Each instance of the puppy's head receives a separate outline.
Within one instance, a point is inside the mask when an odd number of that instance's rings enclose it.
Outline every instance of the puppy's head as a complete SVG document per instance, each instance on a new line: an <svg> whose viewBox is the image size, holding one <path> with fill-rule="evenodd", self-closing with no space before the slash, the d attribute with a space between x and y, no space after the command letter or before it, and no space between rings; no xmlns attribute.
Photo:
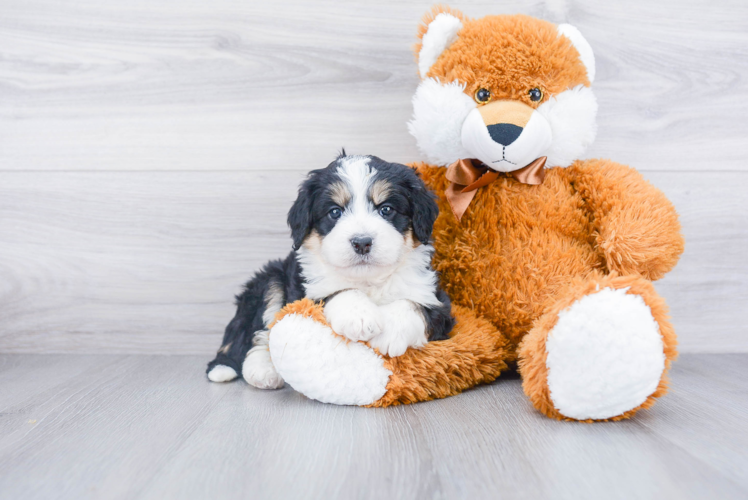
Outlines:
<svg viewBox="0 0 748 500"><path fill-rule="evenodd" d="M386 162L374 156L347 156L343 153L326 168L312 171L300 188L298 197L290 211L288 217L295 249L303 249L316 255L342 273L360 277L373 276L397 265L410 250L419 244L428 244L438 209L433 196L412 169L400 164Z"/></svg>

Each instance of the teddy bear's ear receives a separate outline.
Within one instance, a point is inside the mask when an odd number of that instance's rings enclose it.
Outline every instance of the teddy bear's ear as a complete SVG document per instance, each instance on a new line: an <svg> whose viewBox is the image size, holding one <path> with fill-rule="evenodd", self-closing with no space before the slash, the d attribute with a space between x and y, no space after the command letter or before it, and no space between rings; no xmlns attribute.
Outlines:
<svg viewBox="0 0 748 500"><path fill-rule="evenodd" d="M581 61L587 69L588 80L593 83L595 76L595 60L592 48L577 28L569 24L560 24L557 29L560 35L566 36L577 50L580 56Z"/></svg>
<svg viewBox="0 0 748 500"><path fill-rule="evenodd" d="M425 78L429 70L439 57L457 38L457 34L463 25L464 16L457 10L442 6L437 6L424 16L418 34L420 41L415 47L418 63L418 67L421 78Z"/></svg>

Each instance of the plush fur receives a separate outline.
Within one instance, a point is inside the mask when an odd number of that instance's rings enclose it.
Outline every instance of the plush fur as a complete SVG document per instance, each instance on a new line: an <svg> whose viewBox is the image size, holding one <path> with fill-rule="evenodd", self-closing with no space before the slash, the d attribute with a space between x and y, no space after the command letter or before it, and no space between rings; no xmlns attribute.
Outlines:
<svg viewBox="0 0 748 500"><path fill-rule="evenodd" d="M456 320L450 341L428 343L419 349L409 349L400 357L363 356L359 351L364 344L353 342L333 332L320 306L307 298L287 305L278 315L278 321L271 329L271 351L282 353L291 349L295 352L316 351L320 343L334 346L332 355L323 357L325 364L313 357L302 362L286 362L278 368L294 388L311 398L324 402L352 405L365 405L379 407L412 403L450 396L481 383L493 381L513 361L506 338L496 334L495 327L485 320L478 317L468 308L452 306ZM356 380L341 383L352 364L358 368ZM367 388L358 392L349 390L353 385ZM325 332L329 339L321 339ZM386 376L382 383L383 372Z"/></svg>
<svg viewBox="0 0 748 500"><path fill-rule="evenodd" d="M631 417L640 409L651 407L657 399L666 393L668 382L666 374L677 355L677 341L675 333L668 319L668 311L664 300L658 295L649 281L636 275L621 276L614 273L607 276L600 274L593 275L590 279L580 278L575 279L559 293L559 300L534 323L533 328L525 337L519 350L520 366L523 377L523 389L538 409L548 416L558 419L570 419L571 415L563 415L554 403L549 382L549 363L547 362L549 333L553 331L564 312L586 297L593 297L602 290L620 290L641 299L659 328L659 335L663 345L662 349L664 366L656 386L643 402L626 411L602 420L619 420ZM578 418L590 423L594 418Z"/></svg>
<svg viewBox="0 0 748 500"><path fill-rule="evenodd" d="M462 143L462 125L469 113L477 107L473 98L465 94L465 85L456 81L442 85L437 79L428 78L419 85L413 98L414 117L408 124L408 131L415 137L419 148L426 159L434 164L445 166L470 155Z"/></svg>
<svg viewBox="0 0 748 500"><path fill-rule="evenodd" d="M434 265L453 304L457 325L451 338L384 362L391 373L385 395L367 405L383 406L448 396L493 379L517 361L525 391L536 408L552 418L589 421L628 418L666 392L666 373L676 354L676 340L665 305L649 281L661 278L676 265L684 247L677 215L668 199L633 169L608 160L579 160L594 137L597 104L590 88L595 72L591 49L578 30L523 16L491 16L474 21L451 9L439 7L426 16L418 36L430 33L430 23L445 12L459 20L462 27L432 63L416 93L410 129L430 163L414 163L414 168L437 195L440 213L434 227ZM464 125L475 112L489 132L482 136L504 146L521 141L531 120L538 116L549 124L550 143L533 131L539 149L533 154L549 156L543 184L529 186L504 173L478 190L460 221L452 213L447 198L446 164L475 152L465 140ZM492 99L479 103L477 90L488 89ZM492 168L491 158L470 155ZM517 133L506 141L501 134L507 130ZM335 373L335 364L320 369L326 373ZM278 317L294 311L292 303ZM415 46L418 59L423 47ZM481 121L469 125L479 130Z"/></svg>
<svg viewBox="0 0 748 500"><path fill-rule="evenodd" d="M421 77L425 77L429 69L436 61L443 51L451 45L457 37L457 34L462 27L461 19L445 12L437 14L434 19L428 26L427 31L422 38L422 43L418 54L419 66L419 70Z"/></svg>
<svg viewBox="0 0 748 500"><path fill-rule="evenodd" d="M383 357L362 343L354 342L333 333L322 310L311 299L304 299L289 306L293 313L286 315L280 324L274 327L270 341L272 350L283 353L274 359L278 369L292 387L310 397L328 403L354 405L364 405L381 398L387 392L387 384L392 373L385 365ZM324 371L324 367L334 363L338 368L334 374ZM299 331L305 332L303 342L293 342Z"/></svg>
<svg viewBox="0 0 748 500"><path fill-rule="evenodd" d="M433 42L415 46L419 67L423 66L424 51L428 53L428 72L420 71L424 79L414 97L414 115L408 127L428 161L439 166L446 166L462 158L476 158L498 171L507 172L521 168L540 156L547 156L547 166L569 166L594 141L597 104L589 85L595 74L594 57L588 43L577 29L569 25L558 26L525 16L491 16L474 22L452 9L438 7L424 19L425 28L419 33L425 41L432 33L431 26L443 24L444 16L460 20L461 28L456 37L446 37L450 42L437 45L446 47L437 59L433 61ZM472 99L480 88L490 91L490 101L481 105L489 108L505 100L525 105L532 118L519 138L511 144L491 142L475 109L479 104ZM540 100L533 100L530 93L533 88L543 93ZM454 96L456 86L463 90L464 98Z"/></svg>
<svg viewBox="0 0 748 500"><path fill-rule="evenodd" d="M287 215L295 250L284 260L269 263L248 282L243 293L237 297L237 313L226 329L222 345L207 371L210 381L227 382L242 374L249 384L262 389L280 388L284 382L271 359L267 329L284 305L305 297L324 305L324 315L337 331L349 339L366 341L381 353L394 357L401 355L410 347L421 347L429 340L446 340L453 324L448 296L439 288L437 276L431 266L433 248L429 244L438 209L433 196L412 169L371 156L348 156L344 153L325 169L313 171L302 185L297 199ZM319 349L309 351L309 356L317 356Z"/></svg>

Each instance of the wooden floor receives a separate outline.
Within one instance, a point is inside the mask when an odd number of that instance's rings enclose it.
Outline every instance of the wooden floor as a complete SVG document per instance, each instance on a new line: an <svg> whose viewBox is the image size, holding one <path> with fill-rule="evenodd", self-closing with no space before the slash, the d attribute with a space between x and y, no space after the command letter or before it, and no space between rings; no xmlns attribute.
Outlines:
<svg viewBox="0 0 748 500"><path fill-rule="evenodd" d="M659 499L676 498L748 499L748 354L683 354L672 373L672 392L652 409L629 421L589 425L552 421L536 413L522 394L520 380L514 376L446 400L385 409L330 406L309 400L287 387L279 391L256 391L241 381L223 385L207 383L201 370L206 359L194 356L94 355L5 355L0 355L0 497L4 499L103 498L109 499L358 498L500 498L594 498Z"/></svg>

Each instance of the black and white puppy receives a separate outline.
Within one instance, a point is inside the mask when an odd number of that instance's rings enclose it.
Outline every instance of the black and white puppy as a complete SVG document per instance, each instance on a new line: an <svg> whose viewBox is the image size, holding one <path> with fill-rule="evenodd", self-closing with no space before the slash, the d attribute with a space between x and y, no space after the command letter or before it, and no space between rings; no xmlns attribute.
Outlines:
<svg viewBox="0 0 748 500"><path fill-rule="evenodd" d="M446 339L454 324L449 298L439 287L437 275L430 265L433 251L429 241L438 210L433 196L413 170L401 164L389 163L373 156L346 156L344 152L326 168L312 171L300 188L298 197L288 215L295 250L283 260L270 262L246 284L244 292L237 297L237 313L226 328L222 345L216 357L208 366L208 378L215 382L229 381L241 374L249 384L259 388L279 388L284 382L273 366L268 348L268 327L277 312L286 304L305 297L324 302L324 313L334 331L354 341L365 341L385 355L400 356L409 347L419 347L430 341Z"/></svg>

